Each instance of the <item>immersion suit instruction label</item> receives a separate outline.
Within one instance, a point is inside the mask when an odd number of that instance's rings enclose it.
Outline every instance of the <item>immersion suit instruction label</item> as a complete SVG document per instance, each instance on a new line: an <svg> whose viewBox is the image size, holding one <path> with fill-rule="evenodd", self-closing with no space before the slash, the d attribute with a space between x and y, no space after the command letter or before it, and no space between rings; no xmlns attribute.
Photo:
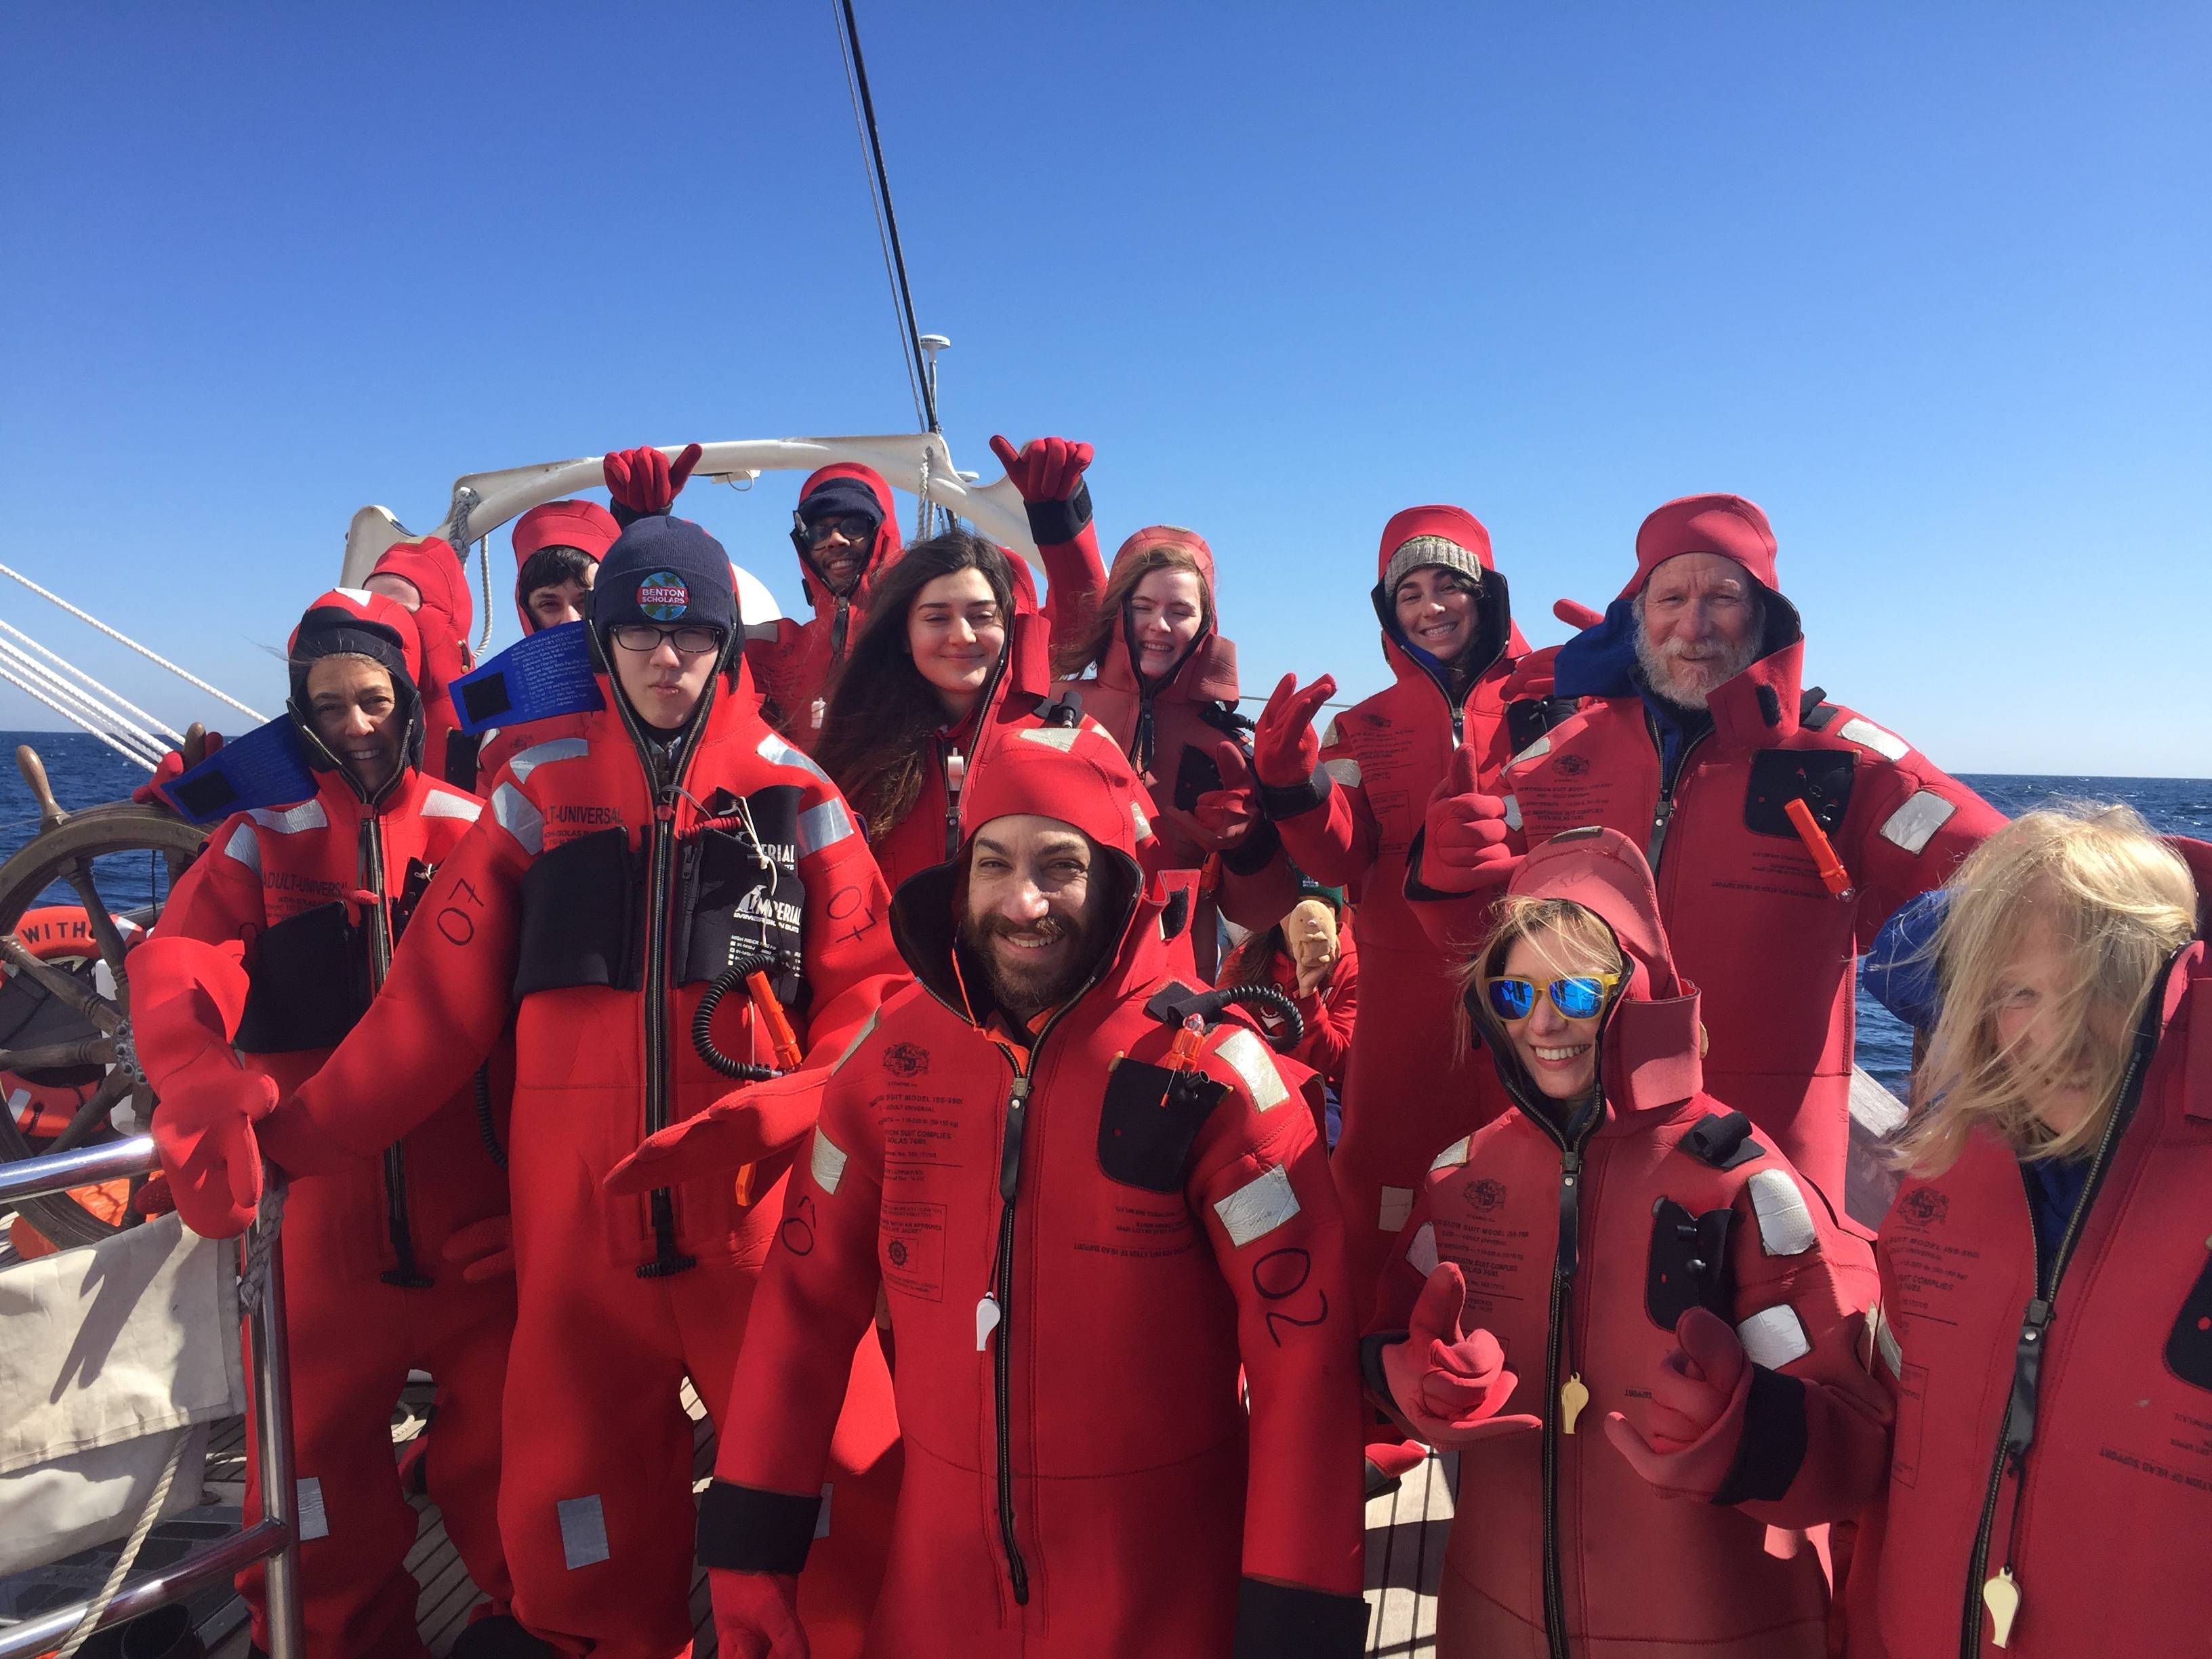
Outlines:
<svg viewBox="0 0 2212 1659"><path fill-rule="evenodd" d="M879 1101L887 1182L920 1179L917 1171L923 1167L961 1168L963 1164L956 1150L960 1102L957 1097L898 1089L888 1090Z"/></svg>
<svg viewBox="0 0 2212 1659"><path fill-rule="evenodd" d="M1153 1259L1179 1255L1194 1248L1198 1239L1188 1210L1178 1203L1170 1208L1155 1209L1132 1204L1115 1203L1111 1216L1112 1237L1106 1240L1079 1240L1073 1245L1077 1251L1133 1259Z"/></svg>
<svg viewBox="0 0 2212 1659"><path fill-rule="evenodd" d="M881 1205L879 1224L880 1262L885 1283L903 1294L934 1302L942 1301L946 1210L945 1205L914 1200L886 1200Z"/></svg>
<svg viewBox="0 0 2212 1659"><path fill-rule="evenodd" d="M1521 1293L1508 1287L1528 1272L1531 1230L1481 1219L1456 1217L1445 1212L1434 1217L1439 1257L1457 1261L1466 1277L1468 1304L1471 1310L1492 1310L1499 1302L1523 1300ZM1487 1195L1480 1191L1485 1183L1475 1182L1463 1188L1470 1206Z"/></svg>

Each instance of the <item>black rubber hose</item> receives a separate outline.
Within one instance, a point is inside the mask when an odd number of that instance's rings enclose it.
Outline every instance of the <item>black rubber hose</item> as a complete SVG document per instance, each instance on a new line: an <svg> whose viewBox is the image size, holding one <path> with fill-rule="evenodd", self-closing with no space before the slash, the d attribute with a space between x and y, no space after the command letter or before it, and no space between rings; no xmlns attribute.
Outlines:
<svg viewBox="0 0 2212 1659"><path fill-rule="evenodd" d="M743 1081L764 1081L780 1075L774 1068L734 1060L722 1054L713 1043L710 1032L713 1016L722 998L752 973L774 968L774 957L758 953L742 957L732 964L712 983L697 1005L691 1027L692 1043L701 1060L722 1075Z"/></svg>
<svg viewBox="0 0 2212 1659"><path fill-rule="evenodd" d="M1273 985L1249 984L1221 988L1214 993L1223 1005L1241 1004L1248 1007L1265 1007L1279 1014L1285 1023L1285 1029L1267 1038L1277 1052L1289 1054L1303 1042L1305 1034L1304 1022L1292 999Z"/></svg>

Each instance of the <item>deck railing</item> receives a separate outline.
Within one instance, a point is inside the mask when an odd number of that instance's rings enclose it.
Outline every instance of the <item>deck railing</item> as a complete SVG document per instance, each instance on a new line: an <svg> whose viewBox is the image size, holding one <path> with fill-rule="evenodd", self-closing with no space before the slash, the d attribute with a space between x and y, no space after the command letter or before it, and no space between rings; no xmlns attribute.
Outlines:
<svg viewBox="0 0 2212 1659"><path fill-rule="evenodd" d="M244 1310L247 1324L261 1515L240 1532L125 1586L106 1607L95 1628L109 1628L167 1605L180 1603L205 1586L227 1578L255 1561L265 1561L269 1659L307 1659L301 1620L297 1553L297 1495L292 1468L291 1419L281 1252L273 1229L264 1240L258 1224L246 1233L249 1253L265 1249L267 1266L256 1297ZM151 1138L143 1137L0 1165L0 1208L18 1200L147 1173L157 1167ZM91 1603L81 1602L0 1629L0 1659L27 1659L58 1647L85 1617Z"/></svg>

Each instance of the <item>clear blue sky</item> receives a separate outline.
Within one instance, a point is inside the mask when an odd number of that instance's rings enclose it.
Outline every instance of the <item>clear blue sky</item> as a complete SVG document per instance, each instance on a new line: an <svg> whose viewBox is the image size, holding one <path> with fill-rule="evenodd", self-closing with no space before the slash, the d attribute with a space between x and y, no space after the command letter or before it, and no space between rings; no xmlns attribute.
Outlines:
<svg viewBox="0 0 2212 1659"><path fill-rule="evenodd" d="M960 464L996 477L989 433L1089 437L1105 547L1144 522L1184 522L1212 539L1249 691L1328 667L1356 692L1384 677L1366 599L1381 522L1409 502L1460 501L1488 524L1532 640L1560 638L1549 600L1614 592L1643 514L1674 494L1733 489L1764 504L1780 533L1784 584L1808 618L1809 676L1957 769L2212 775L2212 721L2200 718L2212 515L2212 14L2200 5L1030 6L866 2L859 7L923 327L950 334L943 410ZM741 6L12 7L0 21L0 556L268 711L282 695L268 649L336 569L349 514L374 500L418 526L435 521L456 474L641 442L905 429L913 423L827 0ZM791 602L787 477L746 496L701 489L686 505ZM179 721L212 711L3 581L0 610ZM0 726L50 725L44 710L0 686Z"/></svg>

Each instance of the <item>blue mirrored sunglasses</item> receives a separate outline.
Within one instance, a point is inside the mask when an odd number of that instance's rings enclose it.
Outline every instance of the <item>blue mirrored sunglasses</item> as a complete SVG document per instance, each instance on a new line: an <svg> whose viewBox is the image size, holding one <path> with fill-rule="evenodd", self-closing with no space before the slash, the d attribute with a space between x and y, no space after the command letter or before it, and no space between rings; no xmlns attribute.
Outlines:
<svg viewBox="0 0 2212 1659"><path fill-rule="evenodd" d="M1621 981L1620 974L1598 974L1565 976L1550 981L1543 988L1559 1013L1569 1018L1589 1018L1601 1013L1612 990ZM1492 1012L1504 1022L1516 1023L1529 1017L1535 1006L1539 983L1527 978L1505 976L1486 981L1486 992Z"/></svg>

